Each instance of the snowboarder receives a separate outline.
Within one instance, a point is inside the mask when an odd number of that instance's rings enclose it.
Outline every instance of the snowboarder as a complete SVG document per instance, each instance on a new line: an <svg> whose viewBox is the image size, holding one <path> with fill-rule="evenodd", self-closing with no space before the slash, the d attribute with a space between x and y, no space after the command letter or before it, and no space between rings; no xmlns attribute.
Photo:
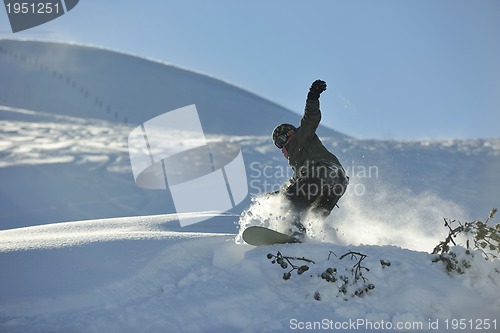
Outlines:
<svg viewBox="0 0 500 333"><path fill-rule="evenodd" d="M337 157L326 148L316 134L316 130L321 120L321 114L319 106L319 95L328 88L325 81L317 80L312 83L307 96L304 115L298 128L291 124L280 124L273 130L272 139L277 148L281 149L283 155L288 161L294 172L293 176L280 192L288 199L292 206L293 224L297 229L292 231L292 235L298 239L303 237L306 230L300 219L300 214L308 209L324 220L330 213L345 192L349 179Z"/></svg>

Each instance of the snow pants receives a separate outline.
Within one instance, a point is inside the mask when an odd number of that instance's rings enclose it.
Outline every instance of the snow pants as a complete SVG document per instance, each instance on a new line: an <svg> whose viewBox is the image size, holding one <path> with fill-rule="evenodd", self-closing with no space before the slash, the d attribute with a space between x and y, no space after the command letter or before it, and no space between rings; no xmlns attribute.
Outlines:
<svg viewBox="0 0 500 333"><path fill-rule="evenodd" d="M302 212L308 209L316 213L325 218L329 215L346 190L349 182L349 178L342 167L333 163L327 161L323 161L315 164L308 169L305 174L286 189L285 195L292 205L298 215Z"/></svg>

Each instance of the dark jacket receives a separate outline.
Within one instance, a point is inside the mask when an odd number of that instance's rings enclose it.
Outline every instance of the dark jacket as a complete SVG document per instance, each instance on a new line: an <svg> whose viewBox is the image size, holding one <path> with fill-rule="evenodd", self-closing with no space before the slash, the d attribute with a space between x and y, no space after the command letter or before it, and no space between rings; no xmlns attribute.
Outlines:
<svg viewBox="0 0 500 333"><path fill-rule="evenodd" d="M334 164L341 168L342 167L337 157L326 149L319 138L316 134L316 130L321 120L321 114L319 106L319 100L313 100L307 99L306 102L304 115L301 120L301 123L285 146L288 153L289 164L293 168L294 172L293 180L296 180L307 174L308 170L318 163L326 162Z"/></svg>

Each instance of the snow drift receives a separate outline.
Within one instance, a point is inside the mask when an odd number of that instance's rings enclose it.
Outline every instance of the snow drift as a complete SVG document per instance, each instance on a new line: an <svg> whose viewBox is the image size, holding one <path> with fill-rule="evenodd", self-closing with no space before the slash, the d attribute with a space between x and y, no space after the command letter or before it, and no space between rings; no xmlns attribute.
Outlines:
<svg viewBox="0 0 500 333"><path fill-rule="evenodd" d="M2 332L148 332L169 331L209 332L224 331L249 332L283 332L310 325L343 332L352 331L353 321L357 331L368 332L400 328L412 332L428 331L431 325L439 325L439 331L451 331L452 320L461 318L483 329L488 321L492 333L494 323L500 324L500 261L487 263L478 252L470 259L472 268L462 275L448 275L442 262L433 263L431 254L407 250L392 246L344 246L315 242L256 248L234 242L234 235L179 232L173 216L141 217L85 221L1 231L0 328ZM266 257L279 252L285 256L312 259L306 272L300 275L293 272L289 281L282 278L285 271ZM340 257L350 251L368 256L362 263L364 280L355 281L352 269L359 258ZM339 281L329 282L321 278L322 272L332 267L338 271ZM375 287L358 296L354 295L368 283ZM339 291L343 283L339 276L350 279L344 292Z"/></svg>

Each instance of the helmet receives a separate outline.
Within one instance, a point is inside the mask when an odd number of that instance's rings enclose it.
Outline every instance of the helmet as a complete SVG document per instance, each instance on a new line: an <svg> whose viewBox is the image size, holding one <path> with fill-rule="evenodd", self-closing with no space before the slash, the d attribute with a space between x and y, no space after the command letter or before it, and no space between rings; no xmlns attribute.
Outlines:
<svg viewBox="0 0 500 333"><path fill-rule="evenodd" d="M295 125L284 123L279 125L273 130L272 136L273 142L277 139L277 137L283 134L287 133L291 130L295 131L296 129Z"/></svg>
<svg viewBox="0 0 500 333"><path fill-rule="evenodd" d="M287 133L291 130L295 131L296 129L295 125L284 123L279 125L273 130L272 137L273 142L275 142L278 137L283 134Z"/></svg>

